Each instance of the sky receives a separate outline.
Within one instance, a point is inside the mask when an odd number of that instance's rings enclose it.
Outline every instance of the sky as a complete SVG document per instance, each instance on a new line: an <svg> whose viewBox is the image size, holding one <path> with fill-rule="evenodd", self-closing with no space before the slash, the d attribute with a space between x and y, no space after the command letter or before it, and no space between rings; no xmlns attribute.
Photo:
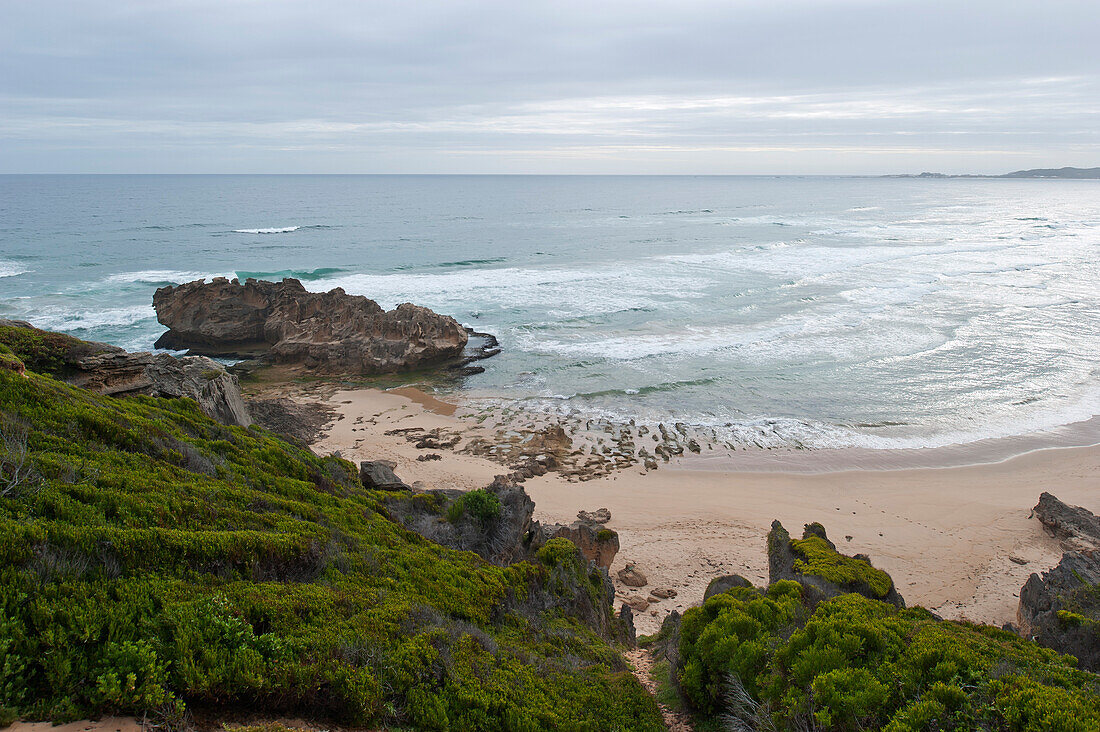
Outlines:
<svg viewBox="0 0 1100 732"><path fill-rule="evenodd" d="M1095 0L691 0L484 1L396 0L100 0L0 0L0 173L344 173L774 174L999 173L1029 167L1100 166L1100 3Z"/></svg>

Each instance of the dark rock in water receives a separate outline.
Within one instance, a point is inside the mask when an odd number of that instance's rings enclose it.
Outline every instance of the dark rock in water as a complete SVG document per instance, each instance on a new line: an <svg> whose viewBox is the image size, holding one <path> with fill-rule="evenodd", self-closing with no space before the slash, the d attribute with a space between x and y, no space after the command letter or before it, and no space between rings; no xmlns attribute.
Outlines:
<svg viewBox="0 0 1100 732"><path fill-rule="evenodd" d="M464 376L477 374L485 371L484 367L471 364L477 361L487 359L499 354L501 350L498 340L495 336L487 333L475 331L467 326L465 330L468 336L480 339L481 343L472 349L468 355L448 367L451 372Z"/></svg>
<svg viewBox="0 0 1100 732"><path fill-rule="evenodd" d="M864 555L848 556L841 554L828 538L822 525L816 522L806 525L801 540L793 540L778 520L773 522L767 540L769 564L769 584L781 580L793 580L801 583L813 602L848 593L857 593L873 599L888 602L904 609L904 600L897 591L889 574L873 567L869 558Z"/></svg>
<svg viewBox="0 0 1100 732"><path fill-rule="evenodd" d="M335 412L331 407L318 403L299 403L285 397L250 399L246 401L247 408L254 423L290 441L303 446L308 446L314 442L323 428L334 419Z"/></svg>
<svg viewBox="0 0 1100 732"><path fill-rule="evenodd" d="M248 426L252 422L241 395L237 378L211 359L199 356L177 358L169 354L131 353L110 344L84 341L62 334L40 330L22 321L0 321L0 328L7 330L14 342L22 338L30 339L39 344L36 355L25 365L32 370L50 374L72 385L107 395L119 397L142 395L167 398L192 398L207 416L227 425Z"/></svg>
<svg viewBox="0 0 1100 732"><path fill-rule="evenodd" d="M279 283L247 279L244 284L217 277L208 284L203 280L158 289L152 298L159 322L170 328L157 342L157 347L179 349L209 355L262 356L266 362L302 365L321 374L373 374L398 372L429 366L460 357L467 342L467 333L454 319L406 302L388 313L367 297L348 295L339 287L326 293L308 292L298 280L288 278Z"/></svg>
<svg viewBox="0 0 1100 732"><path fill-rule="evenodd" d="M714 596L736 587L753 588L752 582L739 575L734 574L717 577L710 582L704 594L704 602Z"/></svg>
<svg viewBox="0 0 1100 732"><path fill-rule="evenodd" d="M362 461L360 465L360 480L364 488L377 490L398 491L410 490L410 487L398 478L393 470L395 464L388 461Z"/></svg>
<svg viewBox="0 0 1100 732"><path fill-rule="evenodd" d="M1100 550L1096 547L1100 539L1100 519L1085 509L1066 505L1052 495L1044 492L1032 513L1059 539L1066 550L1057 566L1041 575L1033 573L1021 589L1017 617L1019 634L1061 653L1076 657L1080 668L1096 672L1100 671Z"/></svg>
<svg viewBox="0 0 1100 732"><path fill-rule="evenodd" d="M1067 505L1048 492L1043 492L1032 513L1050 533L1059 539L1066 551L1078 549L1089 550L1100 548L1100 519L1084 508Z"/></svg>

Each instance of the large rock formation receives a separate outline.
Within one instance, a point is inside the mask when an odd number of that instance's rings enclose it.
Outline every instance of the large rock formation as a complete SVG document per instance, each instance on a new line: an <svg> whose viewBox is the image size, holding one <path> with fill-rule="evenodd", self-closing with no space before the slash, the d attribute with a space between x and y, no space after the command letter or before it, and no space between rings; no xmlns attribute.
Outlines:
<svg viewBox="0 0 1100 732"><path fill-rule="evenodd" d="M108 344L85 341L62 334L40 330L23 321L0 320L0 336L15 353L23 355L23 361L31 370L50 374L75 386L111 396L147 395L156 397L193 399L207 416L228 425L248 426L252 422L241 396L237 378L209 358L198 356L177 358L168 354L132 353Z"/></svg>
<svg viewBox="0 0 1100 732"><path fill-rule="evenodd" d="M867 555L846 556L840 553L827 536L824 527L818 523L806 524L802 540L793 540L779 521L773 521L767 540L769 567L769 584L781 580L793 580L801 583L810 600L814 602L847 593L857 593L873 599L888 602L904 609L904 600L897 591L889 574L873 567Z"/></svg>
<svg viewBox="0 0 1100 732"><path fill-rule="evenodd" d="M1021 634L1061 653L1076 656L1080 668L1100 672L1100 519L1085 509L1067 505L1045 491L1033 512L1046 529L1060 540L1064 553L1058 565L1041 576L1033 573L1021 589L1017 617Z"/></svg>
<svg viewBox="0 0 1100 732"><path fill-rule="evenodd" d="M325 293L308 292L298 280L288 278L278 283L247 279L244 284L217 277L208 283L203 280L158 289L152 298L159 322L170 328L156 343L157 348L184 349L203 355L231 354L245 357L262 356L267 362L303 365L319 373L360 375L397 372L428 366L461 356L469 335L455 319L406 302L388 313L367 297L348 295L340 287Z"/></svg>

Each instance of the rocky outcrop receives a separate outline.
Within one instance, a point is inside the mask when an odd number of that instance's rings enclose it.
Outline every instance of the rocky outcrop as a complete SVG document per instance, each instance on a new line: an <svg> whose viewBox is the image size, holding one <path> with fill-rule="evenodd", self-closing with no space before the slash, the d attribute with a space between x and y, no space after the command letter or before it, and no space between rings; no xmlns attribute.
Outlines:
<svg viewBox="0 0 1100 732"><path fill-rule="evenodd" d="M904 609L904 600L897 591L889 574L873 567L867 555L846 556L840 553L827 536L824 527L818 523L806 524L802 540L793 540L779 521L773 521L767 540L769 567L769 584L781 580L793 580L801 583L812 604L842 594L857 593L873 599L888 602Z"/></svg>
<svg viewBox="0 0 1100 732"><path fill-rule="evenodd" d="M288 278L278 283L248 279L244 283L217 277L208 283L203 280L158 289L152 298L159 322L170 329L156 342L157 348L184 349L204 355L231 354L244 357L262 357L265 362L302 365L318 373L363 375L405 371L433 365L460 357L468 339L467 331L454 319L406 302L389 312L367 297L348 295L340 287L325 293L308 292L298 280Z"/></svg>
<svg viewBox="0 0 1100 732"><path fill-rule="evenodd" d="M1100 548L1100 518L1083 508L1067 505L1048 492L1043 492L1032 513L1050 534L1059 539L1065 551L1083 550L1090 551Z"/></svg>
<svg viewBox="0 0 1100 732"><path fill-rule="evenodd" d="M1067 505L1048 493L1043 493L1033 513L1049 532L1059 538L1065 552L1057 566L1041 575L1033 573L1021 589L1017 615L1018 630L1021 634L1061 653L1076 657L1081 668L1100 672L1100 547L1100 519L1084 508Z"/></svg>
<svg viewBox="0 0 1100 732"><path fill-rule="evenodd" d="M540 524L532 519L534 504L522 487L506 476L498 476L491 485L478 491L446 489L394 491L383 500L391 518L433 542L457 549L475 552L485 559L501 566L527 560L544 566L548 572L528 575L531 581L524 592L512 593L506 604L509 611L527 615L536 615L551 610L578 618L601 635L633 645L634 629L629 612L614 615L611 608L616 594L606 571L569 542L569 557L563 557L549 541L565 537L550 537ZM377 466L379 462L363 464Z"/></svg>
<svg viewBox="0 0 1100 732"><path fill-rule="evenodd" d="M85 341L61 334L40 330L22 321L0 321L0 328L15 329L14 340L34 356L29 367L52 375L73 385L103 394L120 397L138 395L168 398L192 398L207 416L228 425L249 426L251 420L241 396L237 379L219 364L206 357L196 356L177 358L170 355L144 352L130 353L113 345Z"/></svg>
<svg viewBox="0 0 1100 732"><path fill-rule="evenodd" d="M392 517L407 528L434 542L456 549L475 552L492 563L504 565L528 558L543 544L541 526L532 519L534 503L522 488L507 478L499 477L489 486L476 493L453 489L439 489L395 492L384 500L386 507ZM492 498L481 498L480 503L471 504L471 493L487 494ZM489 510L474 507L495 504L497 508Z"/></svg>
<svg viewBox="0 0 1100 732"><path fill-rule="evenodd" d="M714 596L720 594L736 587L747 588L752 588L753 586L749 580L739 575L725 575L717 577L710 581L704 593L704 602Z"/></svg>
<svg viewBox="0 0 1100 732"><path fill-rule="evenodd" d="M541 527L544 542L559 537L568 539L576 545L583 556L605 570L609 569L620 547L618 533L603 526L611 519L610 511L604 507L592 512L578 511L578 520L568 525L556 524L546 524Z"/></svg>
<svg viewBox="0 0 1100 732"><path fill-rule="evenodd" d="M568 539L574 543L585 558L595 562L598 567L608 570L620 548L619 539L617 532L588 523L579 521L575 521L568 525L548 525L542 527L543 535L546 540L559 537Z"/></svg>
<svg viewBox="0 0 1100 732"><path fill-rule="evenodd" d="M362 461L360 465L360 480L364 488L376 490L409 490L410 486L401 481L394 472L395 463L388 461Z"/></svg>

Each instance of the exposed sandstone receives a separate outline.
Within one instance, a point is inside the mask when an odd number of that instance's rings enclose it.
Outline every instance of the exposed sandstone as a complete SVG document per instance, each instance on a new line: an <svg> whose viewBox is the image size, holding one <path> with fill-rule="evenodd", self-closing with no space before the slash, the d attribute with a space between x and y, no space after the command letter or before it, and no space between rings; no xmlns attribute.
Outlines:
<svg viewBox="0 0 1100 732"><path fill-rule="evenodd" d="M318 373L363 375L398 372L434 365L461 356L469 335L455 319L406 302L387 312L367 297L348 295L340 287L325 293L308 292L298 280L288 278L278 283L248 279L243 284L218 277L208 283L203 280L158 289L152 298L159 322L170 328L156 343L158 348L185 349L197 354L214 355L260 356L269 363L302 365Z"/></svg>

